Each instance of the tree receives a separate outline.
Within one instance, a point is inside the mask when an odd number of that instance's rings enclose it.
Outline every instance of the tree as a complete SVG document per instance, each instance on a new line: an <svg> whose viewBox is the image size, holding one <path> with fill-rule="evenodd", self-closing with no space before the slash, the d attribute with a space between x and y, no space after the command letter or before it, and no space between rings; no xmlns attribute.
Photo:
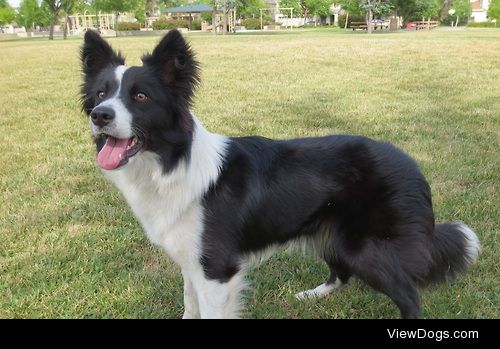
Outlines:
<svg viewBox="0 0 500 349"><path fill-rule="evenodd" d="M44 0L44 1L47 5L50 11L51 16L50 25L49 36L49 40L53 40L54 28L60 15L61 11L63 8L63 3L67 0Z"/></svg>
<svg viewBox="0 0 500 349"><path fill-rule="evenodd" d="M488 11L488 16L493 19L500 19L500 0L492 0L490 3Z"/></svg>
<svg viewBox="0 0 500 349"><path fill-rule="evenodd" d="M217 1L215 0L211 0L212 12L212 33L215 34L216 34L216 19L217 5Z"/></svg>
<svg viewBox="0 0 500 349"><path fill-rule="evenodd" d="M18 24L25 27L28 32L39 25L42 26L46 26L50 21L50 14L45 4L43 3L39 5L36 0L23 0L20 4L19 10L17 15L15 19Z"/></svg>
<svg viewBox="0 0 500 349"><path fill-rule="evenodd" d="M62 5L62 9L65 13L65 17L63 27L63 39L67 39L68 26L69 22L69 16L75 12L75 10L81 2L84 2L81 0L65 0Z"/></svg>
<svg viewBox="0 0 500 349"><path fill-rule="evenodd" d="M345 26L346 29L348 24L350 14L357 15L363 14L361 13L364 11L360 8L358 0L338 0L342 8L346 13Z"/></svg>
<svg viewBox="0 0 500 349"><path fill-rule="evenodd" d="M403 17L405 21L420 20L423 18L438 17L442 6L443 0L393 0L393 4L398 14Z"/></svg>
<svg viewBox="0 0 500 349"><path fill-rule="evenodd" d="M392 0L358 0L359 7L364 10L367 24L368 33L371 34L373 29L372 26L372 22L374 15L378 15L382 16L390 12L394 7Z"/></svg>
<svg viewBox="0 0 500 349"><path fill-rule="evenodd" d="M0 25L3 25L11 23L15 18L15 12L11 6L10 6L6 0L0 0Z"/></svg>
<svg viewBox="0 0 500 349"><path fill-rule="evenodd" d="M310 13L315 13L313 12L321 6L318 5L324 1L319 0L279 0L280 7L285 8L293 8L293 13L303 16L305 22Z"/></svg>
<svg viewBox="0 0 500 349"><path fill-rule="evenodd" d="M305 0L301 2L306 5L308 9L308 13L321 17L326 17L330 15L330 7L332 4L332 0Z"/></svg>
<svg viewBox="0 0 500 349"><path fill-rule="evenodd" d="M293 8L293 13L296 14L302 15L303 13L303 9L300 5L300 4L299 0L280 0L279 3L280 8Z"/></svg>
<svg viewBox="0 0 500 349"><path fill-rule="evenodd" d="M306 22L311 9L310 10L311 2L313 1L303 0L299 0L299 5L302 11L303 16L304 18L304 22Z"/></svg>
<svg viewBox="0 0 500 349"><path fill-rule="evenodd" d="M235 4L237 13L238 16L244 18L254 18L260 15L260 9L268 7L267 3L263 0L236 0Z"/></svg>
<svg viewBox="0 0 500 349"><path fill-rule="evenodd" d="M45 4L48 9L50 13L50 19L49 40L53 40L54 34L54 28L59 19L61 14L65 13L65 19L63 25L64 40L67 38L67 30L69 19L69 15L74 12L76 7L82 7L83 5L81 0L43 0L43 4Z"/></svg>
<svg viewBox="0 0 500 349"><path fill-rule="evenodd" d="M442 4L440 12L440 20L442 21L446 18L448 17L448 12L450 8L451 4L453 0L441 0Z"/></svg>
<svg viewBox="0 0 500 349"><path fill-rule="evenodd" d="M468 19L472 12L472 9L469 0L453 0L449 6L455 10L456 21L456 25L457 27L460 19L461 18L463 18Z"/></svg>
<svg viewBox="0 0 500 349"><path fill-rule="evenodd" d="M437 17L439 16L440 4L440 0L415 0L416 5L416 9L415 14L416 15L418 19L423 18L428 18Z"/></svg>
<svg viewBox="0 0 500 349"><path fill-rule="evenodd" d="M339 0L338 2L341 6L344 11L355 14L361 14L362 10L360 7L360 4L358 0Z"/></svg>
<svg viewBox="0 0 500 349"><path fill-rule="evenodd" d="M168 8L180 6L186 4L186 0L164 0L162 1L166 8Z"/></svg>
<svg viewBox="0 0 500 349"><path fill-rule="evenodd" d="M110 13L115 12L117 16L116 19L118 18L118 13L128 12L145 11L146 5L146 0L93 0L93 6L96 12L99 11ZM184 1L165 1L166 7L172 7L177 6L184 3Z"/></svg>
<svg viewBox="0 0 500 349"><path fill-rule="evenodd" d="M115 13L115 29L118 19L119 13L128 12L133 12L136 17L139 17L139 21L143 16L139 16L139 12L144 13L146 8L146 0L93 0L93 6L96 12L100 11L108 13ZM177 6L171 1L166 1L167 7L174 7L171 5Z"/></svg>

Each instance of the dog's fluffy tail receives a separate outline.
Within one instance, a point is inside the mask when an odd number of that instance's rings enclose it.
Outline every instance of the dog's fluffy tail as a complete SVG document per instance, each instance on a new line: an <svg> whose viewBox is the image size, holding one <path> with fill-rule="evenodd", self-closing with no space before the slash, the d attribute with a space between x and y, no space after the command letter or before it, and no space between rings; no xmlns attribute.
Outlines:
<svg viewBox="0 0 500 349"><path fill-rule="evenodd" d="M458 274L467 270L478 258L480 250L480 241L475 232L462 222L449 223L437 224L435 227L435 233L431 253L432 263L426 276L423 281L424 286L426 284L451 280Z"/></svg>

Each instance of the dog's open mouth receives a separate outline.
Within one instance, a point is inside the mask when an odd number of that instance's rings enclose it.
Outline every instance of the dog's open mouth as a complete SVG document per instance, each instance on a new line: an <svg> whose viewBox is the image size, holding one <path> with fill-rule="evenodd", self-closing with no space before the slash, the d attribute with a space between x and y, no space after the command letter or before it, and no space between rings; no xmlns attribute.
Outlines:
<svg viewBox="0 0 500 349"><path fill-rule="evenodd" d="M97 156L97 162L99 167L105 170L114 170L128 163L129 159L130 158L138 153L142 146L142 141L136 136L126 139L120 139L107 135L105 144L99 152Z"/></svg>

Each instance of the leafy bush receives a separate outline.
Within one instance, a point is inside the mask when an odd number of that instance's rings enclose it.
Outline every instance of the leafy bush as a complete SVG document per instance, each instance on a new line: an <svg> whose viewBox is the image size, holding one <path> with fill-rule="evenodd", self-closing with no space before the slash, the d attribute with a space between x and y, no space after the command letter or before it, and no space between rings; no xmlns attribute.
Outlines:
<svg viewBox="0 0 500 349"><path fill-rule="evenodd" d="M345 27L346 15L339 15L338 20L338 25L340 28L344 28Z"/></svg>
<svg viewBox="0 0 500 349"><path fill-rule="evenodd" d="M201 20L211 23L212 21L212 13L210 12L202 12L201 15Z"/></svg>
<svg viewBox="0 0 500 349"><path fill-rule="evenodd" d="M140 30L140 23L138 22L120 22L117 27L118 31L129 31Z"/></svg>
<svg viewBox="0 0 500 349"><path fill-rule="evenodd" d="M156 30L174 29L177 28L189 28L189 21L185 20L169 19L160 19L154 22L153 23L153 29Z"/></svg>
<svg viewBox="0 0 500 349"><path fill-rule="evenodd" d="M191 24L191 30L201 30L201 20L193 20Z"/></svg>
<svg viewBox="0 0 500 349"><path fill-rule="evenodd" d="M450 26L451 24L455 25L456 23L456 19L457 19L456 15L451 16L449 15L443 18L442 17L441 24L442 24L446 26ZM459 21L458 25L461 26L469 25L468 24L469 18L467 17L459 17Z"/></svg>
<svg viewBox="0 0 500 349"><path fill-rule="evenodd" d="M245 19L241 20L241 26L243 26L247 29L261 29L261 26L260 19L254 18L247 18L249 19ZM264 24L264 21L263 22Z"/></svg>
<svg viewBox="0 0 500 349"><path fill-rule="evenodd" d="M245 19L242 19L240 25L243 26L247 29L261 29L261 25L260 18L249 18ZM267 19L263 19L263 23L262 21L263 26L270 25L276 25L277 23L273 21Z"/></svg>
<svg viewBox="0 0 500 349"><path fill-rule="evenodd" d="M366 20L364 16L361 16L349 15L348 21L348 28L351 22L365 22ZM340 28L344 28L345 27L346 15L339 15L338 25Z"/></svg>
<svg viewBox="0 0 500 349"><path fill-rule="evenodd" d="M469 27L476 27L489 28L493 28L495 27L495 23L489 22L470 22L466 25ZM497 22L497 28L500 28L500 26Z"/></svg>

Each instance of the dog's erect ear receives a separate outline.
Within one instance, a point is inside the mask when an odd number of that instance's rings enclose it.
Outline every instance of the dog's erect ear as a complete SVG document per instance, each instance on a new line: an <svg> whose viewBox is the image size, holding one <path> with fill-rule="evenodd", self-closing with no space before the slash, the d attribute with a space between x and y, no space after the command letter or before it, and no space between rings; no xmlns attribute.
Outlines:
<svg viewBox="0 0 500 349"><path fill-rule="evenodd" d="M104 40L101 37L96 31L91 30L87 30L84 37L84 44L81 51L82 68L85 75L89 77L94 77L103 69L111 65L117 66L126 64L124 58L118 53L114 52L108 43Z"/></svg>
<svg viewBox="0 0 500 349"><path fill-rule="evenodd" d="M91 93L93 79L105 68L109 66L117 66L125 64L124 58L119 54L114 52L113 50L106 41L102 39L98 33L92 30L88 30L85 34L84 41L81 51L82 68L84 75L84 81L81 87L81 98L82 108L88 115L94 106L94 102L92 92Z"/></svg>
<svg viewBox="0 0 500 349"><path fill-rule="evenodd" d="M199 81L199 63L195 60L194 53L179 31L174 29L169 31L163 38L153 51L153 53L142 57L143 64L151 67L160 75L162 79L167 85L172 87L173 92L189 105L195 88Z"/></svg>

